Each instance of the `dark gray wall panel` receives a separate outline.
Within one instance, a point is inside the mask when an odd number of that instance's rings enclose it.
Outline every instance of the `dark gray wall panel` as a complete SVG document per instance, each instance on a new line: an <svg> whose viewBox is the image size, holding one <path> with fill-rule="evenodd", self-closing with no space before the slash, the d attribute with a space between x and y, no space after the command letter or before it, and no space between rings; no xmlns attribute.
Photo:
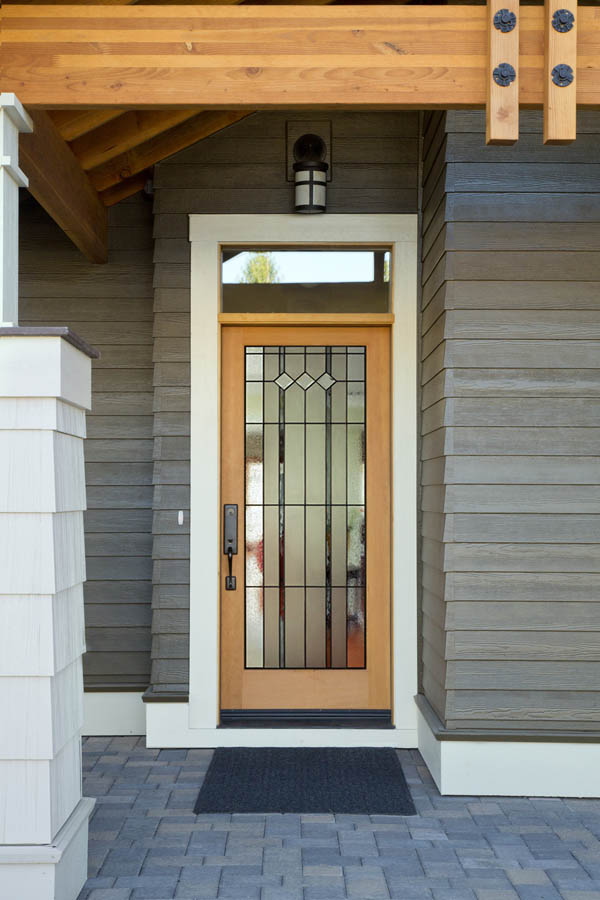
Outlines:
<svg viewBox="0 0 600 900"><path fill-rule="evenodd" d="M153 384L152 379L152 205L139 195L110 209L109 260L103 267L87 263L62 232L30 198L21 207L21 323L26 324L66 324L101 351L101 358L92 362L92 410L87 419L88 438L84 443L88 508L85 519L87 581L84 589L87 651L84 657L84 676L86 689L146 689L150 675L150 622L152 559Z"/></svg>

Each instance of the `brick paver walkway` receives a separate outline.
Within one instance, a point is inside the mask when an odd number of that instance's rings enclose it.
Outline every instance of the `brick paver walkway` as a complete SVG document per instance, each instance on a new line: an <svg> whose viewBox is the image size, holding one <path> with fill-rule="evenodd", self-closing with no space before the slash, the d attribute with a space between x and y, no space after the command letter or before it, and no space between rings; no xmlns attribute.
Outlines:
<svg viewBox="0 0 600 900"><path fill-rule="evenodd" d="M142 738L88 738L84 743L85 794L98 798L91 823L90 844L90 877L79 900L171 900L175 898L241 898L245 900L379 900L384 897L408 900L600 900L600 801L510 798L440 797L417 751L399 751L419 814L414 817L299 815L235 815L195 816L190 812L213 751L205 750L147 750Z"/></svg>

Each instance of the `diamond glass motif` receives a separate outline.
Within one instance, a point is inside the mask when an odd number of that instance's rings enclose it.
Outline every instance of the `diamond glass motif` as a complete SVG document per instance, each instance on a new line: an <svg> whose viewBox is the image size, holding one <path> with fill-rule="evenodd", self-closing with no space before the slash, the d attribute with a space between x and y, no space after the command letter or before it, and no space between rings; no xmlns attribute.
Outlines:
<svg viewBox="0 0 600 900"><path fill-rule="evenodd" d="M305 390L311 386L314 382L314 379L305 371L296 379L296 383Z"/></svg>
<svg viewBox="0 0 600 900"><path fill-rule="evenodd" d="M317 378L317 383L325 390L327 390L334 384L336 380L326 371L318 380Z"/></svg>
<svg viewBox="0 0 600 900"><path fill-rule="evenodd" d="M276 384L285 391L293 382L293 380L286 372L282 372L279 376L275 381Z"/></svg>

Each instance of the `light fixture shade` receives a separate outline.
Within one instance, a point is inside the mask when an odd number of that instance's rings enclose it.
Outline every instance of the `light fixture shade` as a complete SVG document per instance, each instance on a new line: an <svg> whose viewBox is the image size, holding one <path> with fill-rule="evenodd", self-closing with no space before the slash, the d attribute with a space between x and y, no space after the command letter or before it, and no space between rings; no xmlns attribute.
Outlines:
<svg viewBox="0 0 600 900"><path fill-rule="evenodd" d="M307 214L324 213L326 208L327 174L329 166L324 160L327 150L325 143L318 135L310 134L305 134L294 143L294 156L296 161L293 166L295 178L295 212Z"/></svg>

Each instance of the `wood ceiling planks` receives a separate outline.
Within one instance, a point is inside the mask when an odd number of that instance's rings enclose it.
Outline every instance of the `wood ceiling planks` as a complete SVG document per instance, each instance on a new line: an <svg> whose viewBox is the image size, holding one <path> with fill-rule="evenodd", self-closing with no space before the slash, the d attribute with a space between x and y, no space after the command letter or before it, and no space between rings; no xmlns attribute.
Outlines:
<svg viewBox="0 0 600 900"><path fill-rule="evenodd" d="M204 111L173 128L154 137L138 146L117 155L103 165L89 172L90 179L96 190L103 191L151 167L161 160L231 125L251 113L243 111Z"/></svg>
<svg viewBox="0 0 600 900"><path fill-rule="evenodd" d="M79 160L83 169L87 171L97 167L117 156L151 139L195 115L196 110L186 110L143 111L129 111L122 114L117 118L79 137L71 143L71 148Z"/></svg>
<svg viewBox="0 0 600 900"><path fill-rule="evenodd" d="M121 110L117 109L84 109L82 110L55 110L50 113L51 117L65 140L71 141L92 130L112 120L121 115Z"/></svg>

